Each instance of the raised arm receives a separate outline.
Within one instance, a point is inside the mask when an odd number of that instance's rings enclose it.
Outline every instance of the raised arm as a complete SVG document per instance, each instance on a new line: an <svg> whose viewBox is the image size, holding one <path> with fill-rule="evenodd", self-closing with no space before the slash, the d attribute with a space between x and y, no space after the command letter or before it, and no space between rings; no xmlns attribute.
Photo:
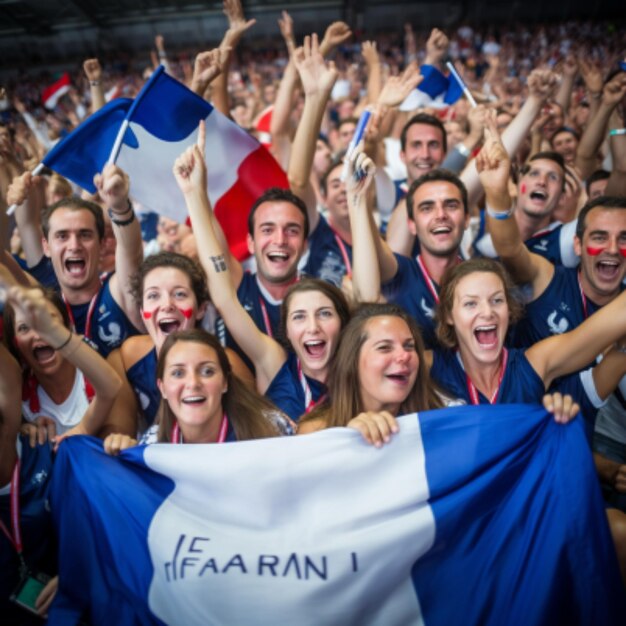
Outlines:
<svg viewBox="0 0 626 626"><path fill-rule="evenodd" d="M108 208L114 235L117 243L115 257L116 271L110 282L110 288L114 299L138 330L144 328L138 308L131 294L131 278L136 274L143 259L143 248L141 236L141 229L128 196L129 192L129 179L125 172L113 164L107 164L102 173L95 176L94 182L103 201Z"/></svg>
<svg viewBox="0 0 626 626"><path fill-rule="evenodd" d="M555 96L555 100L561 107L565 115L569 109L572 92L579 68L577 59L571 52L565 59L563 63L561 81Z"/></svg>
<svg viewBox="0 0 626 626"><path fill-rule="evenodd" d="M240 0L224 0L224 12L228 20L229 26L220 44L221 49L228 51L227 59L224 64L222 73L218 75L213 84L213 105L223 114L230 117L230 106L228 92L228 75L233 54L243 34L256 23L255 19L246 21Z"/></svg>
<svg viewBox="0 0 626 626"><path fill-rule="evenodd" d="M43 234L41 226L40 216L44 206L44 194L40 176L33 177L31 172L25 172L14 179L9 188L7 195L7 201L9 205L17 205L15 217L23 248L28 268L33 267L39 263L43 256L42 238Z"/></svg>
<svg viewBox="0 0 626 626"><path fill-rule="evenodd" d="M40 288L30 289L13 286L8 291L8 300L14 308L19 309L27 323L44 341L80 370L93 387L95 396L79 425L70 430L67 434L96 434L112 407L121 385L120 379L111 366L92 348L77 335L64 326L58 316L51 315L48 303Z"/></svg>
<svg viewBox="0 0 626 626"><path fill-rule="evenodd" d="M94 113L105 105L105 97L102 82L102 70L98 59L95 58L84 60L83 69L90 85L91 107L91 113Z"/></svg>
<svg viewBox="0 0 626 626"><path fill-rule="evenodd" d="M626 120L618 114L617 108L613 113L610 124L609 139L612 161L612 170L605 191L605 195L618 196L626 196L626 136L624 128Z"/></svg>
<svg viewBox="0 0 626 626"><path fill-rule="evenodd" d="M570 332L559 335L552 336L537 343L526 350L526 356L537 373L545 381L546 389L555 378L580 370L592 362L603 350L626 334L626 291L593 314L580 325Z"/></svg>
<svg viewBox="0 0 626 626"><path fill-rule="evenodd" d="M508 155L515 155L526 137L533 122L545 101L550 97L556 85L557 79L556 75L549 70L535 70L529 75L528 82L529 94L524 104L517 115L507 127L502 136L502 142ZM469 205L473 206L478 200L482 193L482 189L474 161L470 161L462 173L461 178L468 190Z"/></svg>
<svg viewBox="0 0 626 626"><path fill-rule="evenodd" d="M230 50L222 47L199 53L196 57L194 64L191 85L191 90L201 97L205 98L208 86L221 74L227 61Z"/></svg>
<svg viewBox="0 0 626 626"><path fill-rule="evenodd" d="M575 163L581 173L582 178L586 179L597 167L597 153L606 136L606 132L610 116L614 109L621 101L626 93L626 72L620 72L603 87L602 98L597 113L587 126L581 138L577 151Z"/></svg>
<svg viewBox="0 0 626 626"><path fill-rule="evenodd" d="M397 262L392 252L380 236L367 203L367 192L374 177L376 168L371 159L364 154L361 143L349 158L349 170L346 187L353 244L353 271L352 280L355 299L360 302L376 302L380 299L381 283L393 277L397 271Z"/></svg>
<svg viewBox="0 0 626 626"><path fill-rule="evenodd" d="M286 359L285 351L276 341L260 331L237 298L236 286L240 280L233 272L225 261L225 250L220 244L216 231L217 221L213 213L206 191L206 165L204 159L205 129L201 121L198 137L198 143L184 152L174 163L174 175L182 192L193 223L197 241L200 260L207 274L209 290L212 301L220 313L229 331L239 345L252 361L256 369L257 387L260 393L264 393Z"/></svg>
<svg viewBox="0 0 626 626"><path fill-rule="evenodd" d="M516 221L513 215L512 201L508 191L508 182L510 170L510 158L498 134L494 111L487 117L487 125L485 131L485 143L476 158L476 165L486 197L488 227L497 253L517 283L532 283L534 298L543 292L551 280L554 270L552 265L542 257L529 251L524 244Z"/></svg>
<svg viewBox="0 0 626 626"><path fill-rule="evenodd" d="M329 25L326 30L322 41L319 46L319 51L323 57L325 57L332 53L337 47L346 41L352 36L352 32L349 26L345 22L337 21Z"/></svg>
<svg viewBox="0 0 626 626"><path fill-rule="evenodd" d="M305 94L304 110L294 139L288 171L288 177L291 190L306 203L311 233L315 228L319 220L316 204L316 196L310 181L311 169L318 137L325 108L337 76L333 63L326 64L319 49L317 34L305 38L303 46L294 53L294 61L300 76Z"/></svg>

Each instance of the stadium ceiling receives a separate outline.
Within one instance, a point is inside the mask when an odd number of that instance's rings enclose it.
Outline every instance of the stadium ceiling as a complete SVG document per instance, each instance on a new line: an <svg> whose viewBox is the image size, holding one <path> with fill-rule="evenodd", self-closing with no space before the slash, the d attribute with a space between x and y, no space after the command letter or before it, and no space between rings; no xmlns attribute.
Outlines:
<svg viewBox="0 0 626 626"><path fill-rule="evenodd" d="M212 0L201 2L197 0L178 0L174 1L154 0L29 0L25 1L9 0L0 0L0 38L23 35L47 36L63 30L83 28L110 28L118 25L155 20L187 18L194 15L222 14L222 0ZM338 0L314 0L295 2L291 0L244 0L244 10L259 13L292 7L311 8L338 7L351 3Z"/></svg>

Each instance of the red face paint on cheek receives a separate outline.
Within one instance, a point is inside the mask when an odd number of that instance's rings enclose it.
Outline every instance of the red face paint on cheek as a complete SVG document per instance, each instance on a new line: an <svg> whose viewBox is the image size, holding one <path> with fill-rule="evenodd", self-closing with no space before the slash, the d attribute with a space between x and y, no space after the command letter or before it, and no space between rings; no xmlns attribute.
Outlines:
<svg viewBox="0 0 626 626"><path fill-rule="evenodd" d="M520 192L523 194L525 194L527 189L525 182L520 185Z"/></svg>
<svg viewBox="0 0 626 626"><path fill-rule="evenodd" d="M144 311L142 312L142 316L144 320L148 320L151 319L152 315L153 315L152 312Z"/></svg>
<svg viewBox="0 0 626 626"><path fill-rule="evenodd" d="M619 248L620 255L626 258L626 247L622 248Z"/></svg>
<svg viewBox="0 0 626 626"><path fill-rule="evenodd" d="M179 309L183 316L187 319L191 319L193 315L193 309L189 308L191 309Z"/></svg>
<svg viewBox="0 0 626 626"><path fill-rule="evenodd" d="M592 256L596 256L600 254L604 249L605 248L597 248L589 246L586 249L588 255Z"/></svg>

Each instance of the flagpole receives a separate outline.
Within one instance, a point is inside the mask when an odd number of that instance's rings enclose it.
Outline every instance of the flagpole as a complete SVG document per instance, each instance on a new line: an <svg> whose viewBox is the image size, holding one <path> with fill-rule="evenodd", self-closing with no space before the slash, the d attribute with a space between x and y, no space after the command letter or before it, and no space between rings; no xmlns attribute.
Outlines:
<svg viewBox="0 0 626 626"><path fill-rule="evenodd" d="M455 78L461 86L464 94L470 103L473 108L477 108L477 103L471 93L469 89L461 77L452 63L449 60L446 65Z"/></svg>
<svg viewBox="0 0 626 626"><path fill-rule="evenodd" d="M121 125L117 135L109 157L106 164L115 163L121 149L122 142L126 131L129 126L129 119L124 119Z"/></svg>
<svg viewBox="0 0 626 626"><path fill-rule="evenodd" d="M31 173L32 176L36 176L42 172L45 167L44 163L39 163ZM10 216L14 214L18 206L17 204L12 204L7 210L7 215Z"/></svg>

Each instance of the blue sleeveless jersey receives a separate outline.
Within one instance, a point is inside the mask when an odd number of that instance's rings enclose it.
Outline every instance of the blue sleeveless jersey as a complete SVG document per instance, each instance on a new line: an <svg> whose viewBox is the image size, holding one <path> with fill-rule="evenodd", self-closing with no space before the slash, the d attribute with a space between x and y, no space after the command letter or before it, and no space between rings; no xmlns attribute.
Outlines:
<svg viewBox="0 0 626 626"><path fill-rule="evenodd" d="M129 368L126 373L129 382L137 398L138 405L145 420L145 427L148 428L154 423L160 404L161 396L156 383L157 357L156 348L152 348L148 353Z"/></svg>
<svg viewBox="0 0 626 626"><path fill-rule="evenodd" d="M554 276L545 291L535 300L526 305L524 318L516 325L514 342L517 347L528 347L541 340L553 335L562 334L572 330L578 326L590 315L597 311L600 307L588 298L586 300L586 315L578 279L578 270L574 268L567 268L560 266L556 266Z"/></svg>
<svg viewBox="0 0 626 626"><path fill-rule="evenodd" d="M508 353L507 365L496 401L497 404L524 403L540 403L545 392L543 382L527 360L523 350L511 349ZM433 354L433 365L431 369L431 377L452 397L463 399L467 404L471 403L465 371L461 364L456 351L435 350ZM479 404L489 404L488 400L478 391Z"/></svg>
<svg viewBox="0 0 626 626"><path fill-rule="evenodd" d="M305 394L299 379L296 354L290 352L287 359L266 390L264 395L295 422L306 412L305 399ZM326 392L326 386L315 379L305 377L309 385L313 401L317 403Z"/></svg>
<svg viewBox="0 0 626 626"><path fill-rule="evenodd" d="M434 321L436 302L422 273L415 258L410 259L401 255L394 254L398 263L398 270L394 278L382 286L382 293L389 302L397 304L407 311L417 322L421 329L426 348L433 348L438 346L435 335L435 321ZM438 294L439 286L434 283L434 288Z"/></svg>
<svg viewBox="0 0 626 626"><path fill-rule="evenodd" d="M341 288L343 277L349 272L334 233L325 217L320 215L318 224L308 240L309 253L308 258L303 270L306 275L324 280ZM342 240L348 259L352 265L352 246Z"/></svg>

